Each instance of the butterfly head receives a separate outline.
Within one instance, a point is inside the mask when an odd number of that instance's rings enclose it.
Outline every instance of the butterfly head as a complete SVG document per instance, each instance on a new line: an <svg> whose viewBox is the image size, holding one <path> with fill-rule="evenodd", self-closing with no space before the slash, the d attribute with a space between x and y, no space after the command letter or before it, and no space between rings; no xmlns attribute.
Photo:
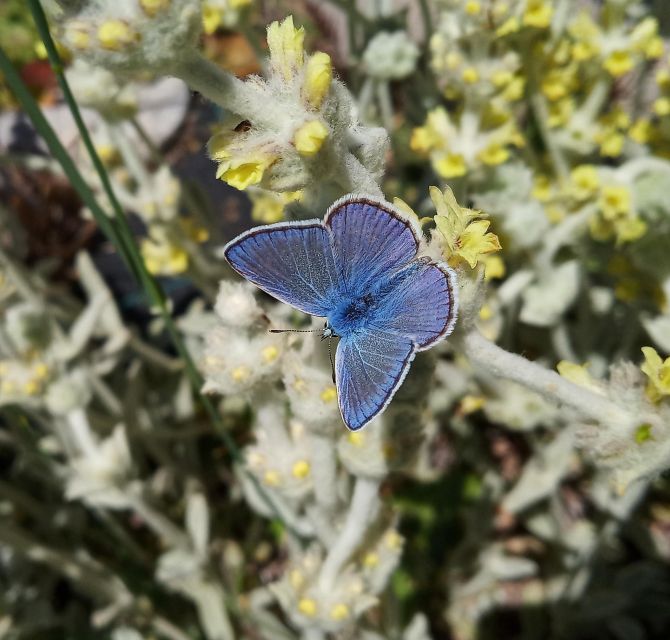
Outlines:
<svg viewBox="0 0 670 640"><path fill-rule="evenodd" d="M336 337L337 337L337 335L334 330L332 326L330 325L328 321L326 321L324 325L324 328L322 332L321 339L322 341L329 338Z"/></svg>

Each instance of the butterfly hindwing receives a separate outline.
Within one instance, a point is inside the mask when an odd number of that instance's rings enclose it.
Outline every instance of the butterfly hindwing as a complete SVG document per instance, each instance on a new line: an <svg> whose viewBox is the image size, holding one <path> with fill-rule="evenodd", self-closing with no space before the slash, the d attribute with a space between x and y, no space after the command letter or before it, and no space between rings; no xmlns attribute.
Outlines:
<svg viewBox="0 0 670 640"><path fill-rule="evenodd" d="M236 238L224 247L224 256L238 273L274 297L308 314L326 317L338 296L341 287L333 255L329 232L319 220L279 224L256 227Z"/></svg>
<svg viewBox="0 0 670 640"><path fill-rule="evenodd" d="M456 317L457 305L454 273L446 264L423 260L415 260L403 269L389 276L388 283L380 287L384 293L379 305L375 308L371 322L374 327L409 339L414 342L418 350L426 349L451 333Z"/></svg>
<svg viewBox="0 0 670 640"><path fill-rule="evenodd" d="M415 353L415 349L410 340L382 331L354 333L341 339L337 348L335 362L335 371L339 406L345 424L351 430L358 430L364 426L385 408L404 378Z"/></svg>
<svg viewBox="0 0 670 640"><path fill-rule="evenodd" d="M419 245L418 232L407 219L394 211L390 205L370 198L349 196L333 204L326 214L324 223L331 231L335 260L342 274L347 290L352 293L363 291L382 275L392 272L405 265L415 257Z"/></svg>

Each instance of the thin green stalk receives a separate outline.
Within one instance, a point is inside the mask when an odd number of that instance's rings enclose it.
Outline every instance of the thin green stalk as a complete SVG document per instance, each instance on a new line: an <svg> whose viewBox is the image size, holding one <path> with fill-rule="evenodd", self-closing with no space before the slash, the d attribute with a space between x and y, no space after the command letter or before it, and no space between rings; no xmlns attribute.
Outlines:
<svg viewBox="0 0 670 640"><path fill-rule="evenodd" d="M204 382L184 344L168 309L166 296L158 283L149 272L138 250L123 210L116 196L105 168L98 155L75 99L63 72L63 66L50 33L44 13L38 0L28 0L37 28L44 43L52 66L81 136L113 209L115 226L95 201L95 196L84 182L74 164L52 130L47 133L48 124L32 98L23 87L23 95L17 95L40 131L47 139L48 144L79 192L82 187L84 198L104 231L109 235L145 290L151 303L160 313L176 349L185 362L185 367L194 388L199 392ZM226 431L216 410L208 398L202 396L202 402L220 432L234 459L238 462L242 459L238 449ZM33 103L28 110L29 101Z"/></svg>
<svg viewBox="0 0 670 640"><path fill-rule="evenodd" d="M28 0L29 6L65 99L71 111L80 134L112 205L114 216L110 219L97 202L95 196L84 180L68 153L59 140L30 93L2 49L0 49L0 69L7 83L45 141L53 155L61 164L69 180L92 212L103 231L112 241L164 321L167 331L179 355L183 359L187 376L217 432L230 452L231 458L243 468L243 456L225 427L217 409L208 397L200 394L204 381L184 343L169 310L166 296L158 283L148 270L138 249L122 208L114 193L109 177L96 151L63 71L63 65L50 33L44 12L38 0ZM250 475L260 494L276 514L273 502L255 477Z"/></svg>
<svg viewBox="0 0 670 640"><path fill-rule="evenodd" d="M429 5L427 0L419 0L419 2L424 28L424 42L427 43L429 42L432 35L433 28L432 23L432 17Z"/></svg>

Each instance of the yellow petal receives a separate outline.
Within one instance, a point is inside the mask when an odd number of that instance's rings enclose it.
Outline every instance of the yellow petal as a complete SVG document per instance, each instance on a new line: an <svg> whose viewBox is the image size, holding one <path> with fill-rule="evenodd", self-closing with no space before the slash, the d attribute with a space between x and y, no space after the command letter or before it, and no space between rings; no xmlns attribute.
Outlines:
<svg viewBox="0 0 670 640"><path fill-rule="evenodd" d="M489 220L479 220L470 223L460 237L458 243L459 247L455 253L466 261L472 269L474 268L481 256L500 250L501 246L498 238L495 234L486 232L490 224Z"/></svg>
<svg viewBox="0 0 670 640"><path fill-rule="evenodd" d="M559 374L564 378L580 386L587 387L593 387L593 379L587 369L588 364L579 365L565 360L563 360L558 363L557 368Z"/></svg>
<svg viewBox="0 0 670 640"><path fill-rule="evenodd" d="M294 135L293 141L297 151L302 155L308 157L316 155L321 148L329 133L328 129L320 120L313 120L304 124L298 129Z"/></svg>
<svg viewBox="0 0 670 640"><path fill-rule="evenodd" d="M274 160L272 157L260 154L246 156L236 157L223 161L219 166L217 172L217 178L226 182L235 188L243 190L252 185L257 184L262 180L265 170L271 165Z"/></svg>
<svg viewBox="0 0 670 640"><path fill-rule="evenodd" d="M434 163L435 169L440 176L444 178L451 178L463 176L467 173L467 167L463 155L451 153L447 153L442 156Z"/></svg>
<svg viewBox="0 0 670 640"><path fill-rule="evenodd" d="M171 3L171 0L140 0L140 5L143 10L149 17L153 17L159 13L168 9Z"/></svg>
<svg viewBox="0 0 670 640"><path fill-rule="evenodd" d="M109 20L104 22L99 26L97 34L101 46L105 49L117 51L134 44L141 39L140 34L135 31L126 23L120 20Z"/></svg>
<svg viewBox="0 0 670 640"><path fill-rule="evenodd" d="M216 31L222 23L222 12L217 8L208 4L204 4L202 11L202 22L204 31L208 36L216 32Z"/></svg>
<svg viewBox="0 0 670 640"><path fill-rule="evenodd" d="M321 105L330 88L333 75L332 64L330 56L323 52L317 52L309 58L305 71L305 79L303 89L303 94L308 104L313 107L318 109Z"/></svg>
<svg viewBox="0 0 670 640"><path fill-rule="evenodd" d="M282 74L285 80L291 79L302 65L304 56L303 44L305 31L304 27L294 28L293 16L289 16L280 23L276 21L270 24L267 30L267 39L272 66L276 72Z"/></svg>

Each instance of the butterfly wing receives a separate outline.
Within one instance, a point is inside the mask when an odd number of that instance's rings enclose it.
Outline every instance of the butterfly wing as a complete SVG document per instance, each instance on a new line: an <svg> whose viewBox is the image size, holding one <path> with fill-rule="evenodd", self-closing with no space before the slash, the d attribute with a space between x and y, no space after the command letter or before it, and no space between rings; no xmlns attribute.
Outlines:
<svg viewBox="0 0 670 640"><path fill-rule="evenodd" d="M380 284L376 294L380 300L373 313L371 320L372 328L388 332L411 341L416 345L417 350L427 349L451 333L456 319L457 309L457 298L454 272L445 264L421 259L413 261L404 268L389 276L387 282Z"/></svg>
<svg viewBox="0 0 670 640"><path fill-rule="evenodd" d="M337 348L335 362L335 370L339 407L346 426L353 431L363 427L386 407L401 384L414 357L415 349L411 341L384 331L364 331L341 338Z"/></svg>
<svg viewBox="0 0 670 640"><path fill-rule="evenodd" d="M333 204L326 213L324 224L331 231L335 260L342 275L347 292L355 294L364 291L380 276L392 272L405 265L415 257L419 244L419 233L408 219L396 211L388 203L366 196L347 196Z"/></svg>
<svg viewBox="0 0 670 640"><path fill-rule="evenodd" d="M296 223L281 223L256 227L242 234L226 245L224 249L224 256L235 271L274 297L308 314L325 317L331 309L340 289L339 275L334 261L329 232L318 219Z"/></svg>

